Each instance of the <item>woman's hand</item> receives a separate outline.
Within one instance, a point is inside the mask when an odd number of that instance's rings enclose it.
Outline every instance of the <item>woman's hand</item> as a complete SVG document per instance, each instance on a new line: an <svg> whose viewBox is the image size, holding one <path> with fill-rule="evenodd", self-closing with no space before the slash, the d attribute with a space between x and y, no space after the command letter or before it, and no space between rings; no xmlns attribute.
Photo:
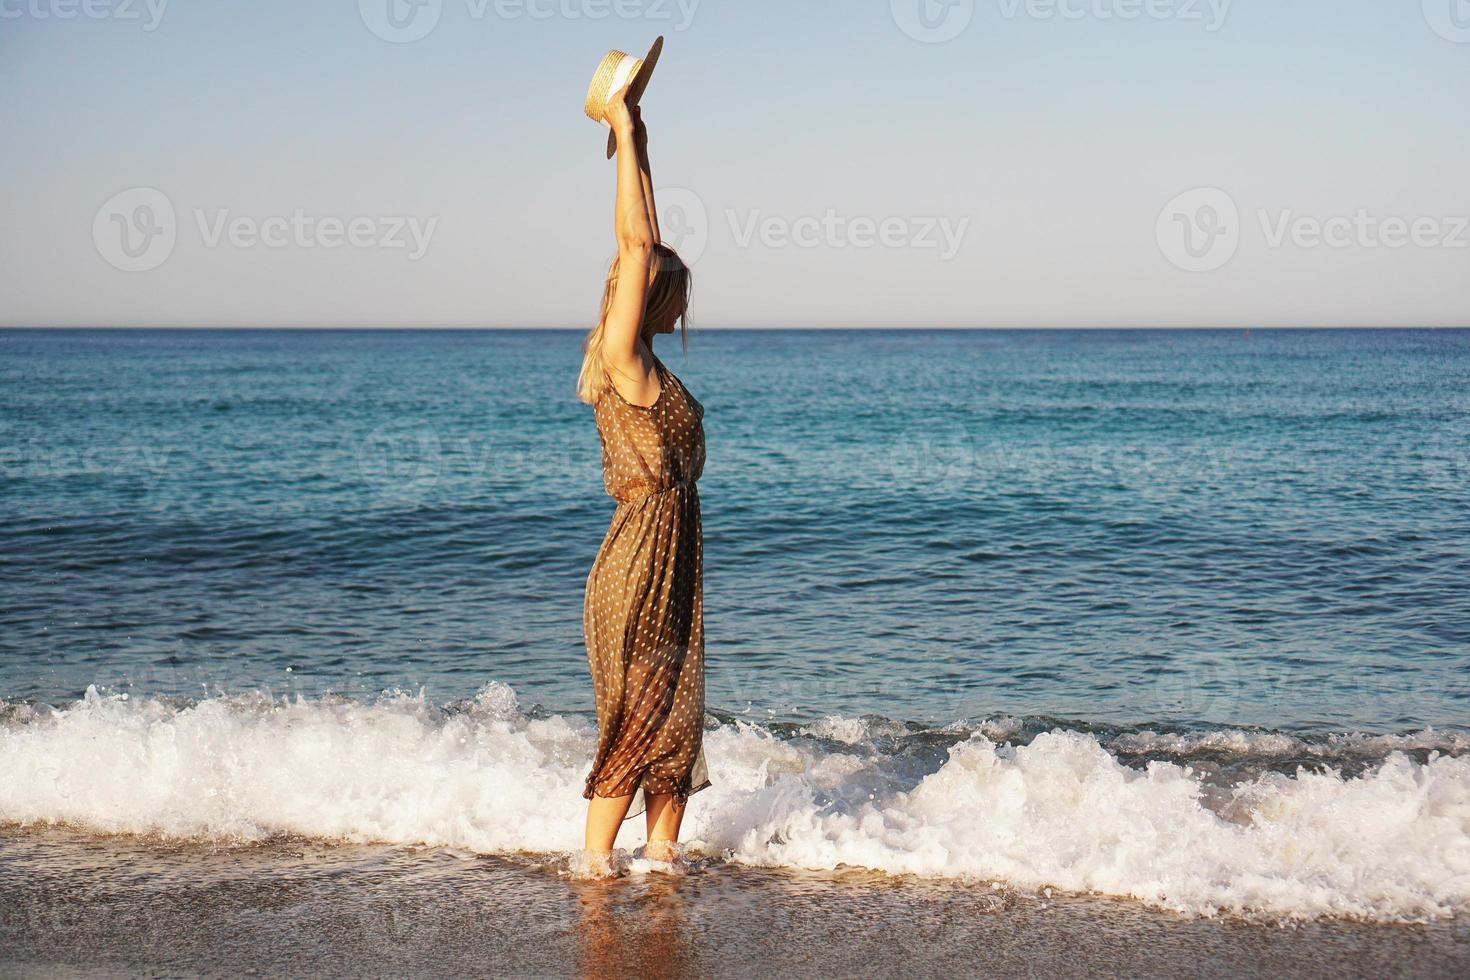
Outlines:
<svg viewBox="0 0 1470 980"><path fill-rule="evenodd" d="M624 136L633 135L634 129L633 111L626 104L628 89L626 85L609 96L604 113L604 117L621 141Z"/></svg>

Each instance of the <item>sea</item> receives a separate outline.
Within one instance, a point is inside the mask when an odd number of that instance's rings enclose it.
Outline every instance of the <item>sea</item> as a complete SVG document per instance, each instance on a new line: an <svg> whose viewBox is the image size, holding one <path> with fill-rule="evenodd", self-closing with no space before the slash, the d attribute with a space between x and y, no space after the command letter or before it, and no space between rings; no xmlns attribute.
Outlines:
<svg viewBox="0 0 1470 980"><path fill-rule="evenodd" d="M833 920L825 948L802 923L846 902L875 937L913 934L908 965L1045 963L995 939L1051 923L1058 966L1083 967L1057 915L1158 950L1209 950L1222 971L1242 922L1253 944L1300 941L1303 967L1367 970L1363 949L1407 948L1385 971L1431 975L1470 965L1470 330L717 330L658 338L657 353L706 407L707 463L703 478L709 787L691 799L679 874L640 861L641 827L625 824L626 891L589 893L574 873L596 726L580 621L584 582L611 516L591 409L575 399L581 331L0 330L0 784L0 962L131 968L284 968L267 953L199 943L201 922L318 929L294 967L390 968L384 944L494 951L506 972L553 973L600 963L637 908L676 908L691 970L763 964L709 953L719 907L804 936L811 970L863 948ZM450 928L428 911L465 903L470 880L487 896L523 894L544 917L487 940L472 902ZM64 959L86 929L115 959ZM319 923L347 908L360 943ZM140 930L155 941L124 950L106 939ZM1149 962L1113 959L1093 966L1147 974ZM1165 973L1207 962L1177 958L1152 964ZM127 921L119 900L153 911Z"/></svg>

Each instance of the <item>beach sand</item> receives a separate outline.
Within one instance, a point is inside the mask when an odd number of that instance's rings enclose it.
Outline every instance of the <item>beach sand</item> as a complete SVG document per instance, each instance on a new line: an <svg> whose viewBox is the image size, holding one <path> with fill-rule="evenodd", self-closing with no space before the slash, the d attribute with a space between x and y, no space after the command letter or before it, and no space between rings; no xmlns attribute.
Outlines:
<svg viewBox="0 0 1470 980"><path fill-rule="evenodd" d="M1470 975L1470 927L1462 917L1413 926L1329 920L1295 924L1184 917L1104 897L1024 894L973 884L899 878L863 872L805 873L752 869L696 856L683 874L637 872L608 882L573 878L565 855L486 856L435 848L348 844L298 839L234 846L12 825L0 828L0 975L351 975L625 976L1012 975L1443 977Z"/></svg>

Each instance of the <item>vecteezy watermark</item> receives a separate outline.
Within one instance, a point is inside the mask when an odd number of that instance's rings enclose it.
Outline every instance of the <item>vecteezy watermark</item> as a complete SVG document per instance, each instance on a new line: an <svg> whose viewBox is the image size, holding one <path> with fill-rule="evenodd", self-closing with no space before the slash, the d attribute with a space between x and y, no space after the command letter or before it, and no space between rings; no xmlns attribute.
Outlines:
<svg viewBox="0 0 1470 980"><path fill-rule="evenodd" d="M687 265L692 266L703 254L709 241L709 223L707 210L698 194L686 188L669 188L656 191L655 198L659 212L658 220L662 240L680 256Z"/></svg>
<svg viewBox="0 0 1470 980"><path fill-rule="evenodd" d="M936 215L910 216L891 215L880 218L865 216L845 216L830 208L820 215L811 214L792 217L765 214L757 208L742 215L732 208L725 212L736 247L746 248L756 241L766 248L833 249L869 249L877 247L892 249L939 250L939 261L949 261L959 252L971 219Z"/></svg>
<svg viewBox="0 0 1470 980"><path fill-rule="evenodd" d="M1397 249L1406 247L1456 249L1470 248L1470 216L1376 216L1362 208L1350 215L1336 215L1325 218L1297 214L1288 208L1273 215L1268 209L1258 209L1257 215L1267 246L1278 249L1288 242L1298 248L1327 248Z"/></svg>
<svg viewBox="0 0 1470 980"><path fill-rule="evenodd" d="M1294 209L1255 209L1263 244L1268 248L1392 250L1406 248L1451 250L1470 249L1470 215L1378 215L1366 209L1323 217L1297 213ZM1242 239L1242 223L1237 205L1231 196L1219 188L1200 188L1178 195L1160 212L1155 229L1157 243L1164 257L1178 268L1192 272L1211 272L1223 267L1236 254Z"/></svg>
<svg viewBox="0 0 1470 980"><path fill-rule="evenodd" d="M1432 30L1442 38L1457 43L1470 43L1470 0L1422 0L1422 7L1424 18Z"/></svg>
<svg viewBox="0 0 1470 980"><path fill-rule="evenodd" d="M1166 205L1157 218L1155 233L1158 246L1165 257L1178 268L1193 272L1209 272L1221 268L1233 258L1240 243L1241 227L1238 209L1231 196L1219 188L1199 188L1179 194Z"/></svg>
<svg viewBox="0 0 1470 980"><path fill-rule="evenodd" d="M936 251L940 262L952 260L961 248L970 225L970 218L938 215L845 215L831 207L822 212L794 216L768 213L760 209L727 208L723 213L733 245L741 250L755 246L771 249L904 249ZM657 190L661 238L691 266L707 249L711 235L710 214L699 194L686 188L669 188Z"/></svg>
<svg viewBox="0 0 1470 980"><path fill-rule="evenodd" d="M415 420L385 422L374 429L358 447L359 473L373 488L378 497L395 502L407 502L423 497L438 484L444 469L444 455L439 434L433 425Z"/></svg>
<svg viewBox="0 0 1470 980"><path fill-rule="evenodd" d="M145 32L152 32L160 25L170 0L0 0L0 20L11 20L25 18L40 20L70 20L81 18L97 20L138 21Z"/></svg>
<svg viewBox="0 0 1470 980"><path fill-rule="evenodd" d="M868 480L876 481L878 491L913 493L944 494L960 489L980 476L976 443L964 420L929 414L908 424L898 438L878 445L878 453L866 462L854 479L853 485L860 486Z"/></svg>
<svg viewBox="0 0 1470 980"><path fill-rule="evenodd" d="M240 249L262 246L268 248L339 248L344 246L361 249L408 250L407 259L415 262L426 254L438 222L437 216L423 219L418 216L355 216L348 219L332 216L316 217L297 207L288 215L272 215L262 218L246 215L234 215L226 208L211 213L197 208L193 213L205 247L215 248L224 243Z"/></svg>
<svg viewBox="0 0 1470 980"><path fill-rule="evenodd" d="M299 207L287 213L262 216L234 214L230 209L194 209L190 212L202 246L213 250L225 246L237 249L267 248L403 250L409 261L418 261L428 252L439 218L410 215L356 215L349 217L311 214ZM95 213L92 230L93 242L100 256L116 268L128 272L143 272L158 268L172 255L179 235L179 223L172 201L159 189L142 187L125 190L108 199Z"/></svg>
<svg viewBox="0 0 1470 980"><path fill-rule="evenodd" d="M469 497L481 492L487 478L502 481L502 485L519 487L527 493L547 480L566 482L589 479L597 464L596 448L590 454L582 447L572 450L559 446L499 446L479 433L453 429L428 417L399 416L383 422L356 442L342 445L345 453L355 453L356 474L374 502L394 506L421 504L431 497L446 499L458 496ZM353 469L351 456L322 453L319 473L327 480L338 480Z"/></svg>
<svg viewBox="0 0 1470 980"><path fill-rule="evenodd" d="M1224 26L1234 0L994 0L998 16L1003 20L1066 21L1094 20L1099 21L1167 20L1202 24L1205 32L1214 33ZM927 43L941 43L956 38L968 28L976 12L976 0L889 0L892 16L899 29L916 40Z"/></svg>
<svg viewBox="0 0 1470 980"><path fill-rule="evenodd" d="M1215 33L1223 27L1234 0L996 0L1002 17L1009 21L1023 17L1035 20L1096 20L1100 21L1167 20L1202 24L1206 32Z"/></svg>
<svg viewBox="0 0 1470 980"><path fill-rule="evenodd" d="M1149 670L1153 680L1152 704L1149 709L1160 717L1218 719L1234 717L1239 702L1249 689L1244 680L1247 668L1242 666L1239 658L1228 658L1199 653L1190 655L1172 655Z"/></svg>
<svg viewBox="0 0 1470 980"><path fill-rule="evenodd" d="M145 487L156 485L168 473L171 449L153 444L131 442L127 440L85 445L52 446L37 439L23 441L6 447L4 457L0 459L0 475L10 478L45 478L106 477L118 480L131 480Z"/></svg>
<svg viewBox="0 0 1470 980"><path fill-rule="evenodd" d="M471 20L483 20L492 17L499 20L583 20L598 21L610 19L646 21L676 32L687 30L691 25L701 0L461 0L452 7L463 6L464 15ZM358 0L360 19L372 34L391 43L411 43L427 37L438 25L445 11L445 0Z"/></svg>

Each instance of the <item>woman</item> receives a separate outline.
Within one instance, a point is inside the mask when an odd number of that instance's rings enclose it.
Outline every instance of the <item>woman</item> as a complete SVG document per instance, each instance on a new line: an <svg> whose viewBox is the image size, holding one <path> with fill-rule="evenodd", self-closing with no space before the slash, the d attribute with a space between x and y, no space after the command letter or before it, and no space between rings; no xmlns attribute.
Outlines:
<svg viewBox="0 0 1470 980"><path fill-rule="evenodd" d="M671 862L678 854L678 835L688 796L710 785L702 751L704 709L701 516L696 484L704 464L703 408L652 352L652 339L681 325L686 346L690 272L673 250L660 243L644 129L637 110L626 107L626 89L612 95L606 115L617 138L616 258L607 276L600 321L586 338L577 395L593 407L601 445L605 488L619 502L585 586L584 633L595 693L599 737L596 757L582 793L589 802L585 838L587 862L594 873L611 873L612 848L623 820L646 811L648 859Z"/></svg>

